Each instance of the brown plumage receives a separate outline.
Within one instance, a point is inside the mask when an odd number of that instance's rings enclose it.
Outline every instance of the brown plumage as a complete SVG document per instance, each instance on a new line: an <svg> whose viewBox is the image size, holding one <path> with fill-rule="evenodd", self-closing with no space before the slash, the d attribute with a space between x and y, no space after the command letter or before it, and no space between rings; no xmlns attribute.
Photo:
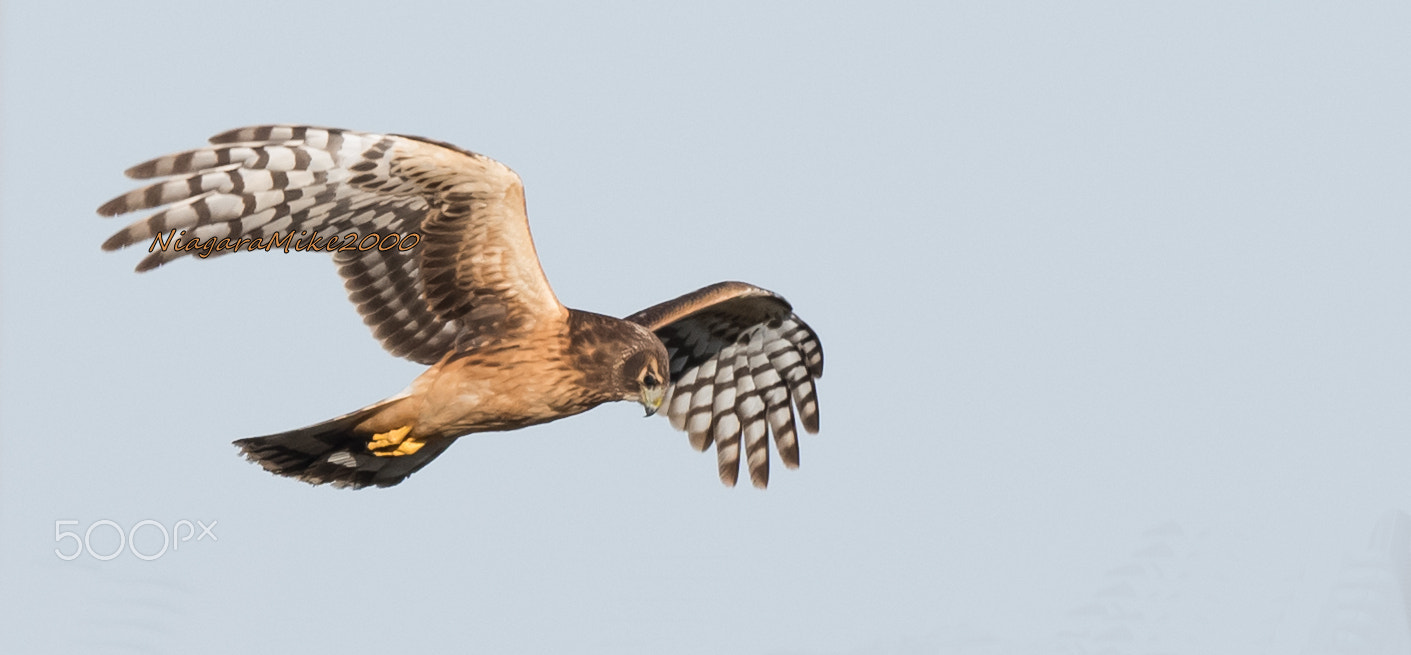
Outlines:
<svg viewBox="0 0 1411 655"><path fill-rule="evenodd" d="M109 201L98 210L106 216L162 207L105 241L104 250L152 242L137 270L145 271L187 254L214 256L242 249L331 250L352 302L388 352L431 366L402 393L354 412L302 429L235 442L249 458L272 472L317 484L354 487L395 485L431 461L460 436L477 432L512 430L580 413L605 402L634 399L650 414L661 408L699 451L716 444L721 481L736 483L742 443L752 482L762 488L769 482L767 434L773 433L782 462L791 469L799 464L795 414L811 434L819 429L815 379L822 375L822 351L817 337L781 296L739 281L716 284L621 319L566 308L558 301L541 269L529 230L522 183L513 171L492 159L433 140L302 126L264 126L227 131L211 139L212 146L158 158L128 169L131 178L168 178Z"/></svg>

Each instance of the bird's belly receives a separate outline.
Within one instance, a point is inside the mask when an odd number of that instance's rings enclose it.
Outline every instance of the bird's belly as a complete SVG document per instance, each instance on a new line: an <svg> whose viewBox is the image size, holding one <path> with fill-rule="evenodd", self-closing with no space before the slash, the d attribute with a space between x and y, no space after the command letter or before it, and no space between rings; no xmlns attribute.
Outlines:
<svg viewBox="0 0 1411 655"><path fill-rule="evenodd" d="M419 423L444 436L457 436L474 432L511 430L554 420L579 413L596 405L573 402L573 393L565 392L576 387L561 376L553 374L560 369L544 370L539 366L498 367L464 367L454 375L443 375L433 387L422 409Z"/></svg>

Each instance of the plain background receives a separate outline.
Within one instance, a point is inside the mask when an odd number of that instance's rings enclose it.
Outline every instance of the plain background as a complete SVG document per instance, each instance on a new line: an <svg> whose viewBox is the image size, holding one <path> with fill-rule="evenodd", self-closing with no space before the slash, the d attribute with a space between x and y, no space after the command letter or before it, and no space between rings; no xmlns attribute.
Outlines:
<svg viewBox="0 0 1411 655"><path fill-rule="evenodd" d="M1385 513L1411 507L1411 194L1411 8L1404 3L731 3L669 8L641 3L27 3L0 7L0 302L0 652L15 653L483 652L488 653L1298 653L1316 641L1352 565ZM98 204L133 187L121 170L235 126L290 121L429 136L497 157L522 175L542 265L565 305L620 315L724 278L776 289L821 333L828 367L820 386L823 433L802 439L802 468L776 471L769 491L720 486L712 455L696 454L668 424L621 403L543 427L466 439L399 488L350 492L280 480L241 460L229 441L315 423L399 391L421 369L386 355L359 322L326 256L252 253L131 273L142 252L101 253L99 243L126 223L95 216ZM125 529L144 521L216 521L216 541L189 542L153 561L56 557L55 521L112 521ZM1410 634L1398 623L1350 653L1392 653ZM117 536L100 526L92 547L109 553ZM1405 617L1394 594L1377 611Z"/></svg>

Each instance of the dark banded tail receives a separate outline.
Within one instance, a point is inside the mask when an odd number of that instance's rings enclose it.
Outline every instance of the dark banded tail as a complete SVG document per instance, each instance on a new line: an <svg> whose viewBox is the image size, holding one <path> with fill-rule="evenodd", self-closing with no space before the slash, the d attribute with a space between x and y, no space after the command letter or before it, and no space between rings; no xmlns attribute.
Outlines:
<svg viewBox="0 0 1411 655"><path fill-rule="evenodd" d="M447 448L455 439L431 439L412 452L390 455L385 447L380 455L369 449L369 444L378 436L356 427L398 399L389 399L339 417L304 428L267 436L243 439L233 442L249 460L278 475L295 478L314 485L329 484L337 487L358 489L369 486L386 487L396 485L427 464Z"/></svg>

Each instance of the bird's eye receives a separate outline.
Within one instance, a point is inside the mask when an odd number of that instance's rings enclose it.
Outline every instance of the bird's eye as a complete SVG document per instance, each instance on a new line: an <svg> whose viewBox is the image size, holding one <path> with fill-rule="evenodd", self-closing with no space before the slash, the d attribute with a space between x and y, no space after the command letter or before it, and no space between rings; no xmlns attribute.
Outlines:
<svg viewBox="0 0 1411 655"><path fill-rule="evenodd" d="M647 373L643 379L643 384L648 387L654 387L659 385L659 381L652 373Z"/></svg>

